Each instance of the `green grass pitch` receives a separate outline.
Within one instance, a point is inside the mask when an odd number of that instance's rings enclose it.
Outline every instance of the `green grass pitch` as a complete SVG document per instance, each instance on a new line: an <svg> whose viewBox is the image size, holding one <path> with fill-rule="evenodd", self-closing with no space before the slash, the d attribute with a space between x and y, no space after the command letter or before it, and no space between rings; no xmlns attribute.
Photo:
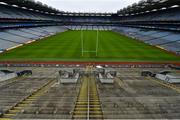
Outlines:
<svg viewBox="0 0 180 120"><path fill-rule="evenodd" d="M56 61L88 61L113 62L178 62L180 61L180 57L174 55L153 47L127 37L111 31L99 31L99 39L98 54L96 57L96 53L90 52L84 53L84 56L82 56L81 35L81 31L69 31L61 33L55 35L30 44L25 45L20 47L6 52L0 55L0 61ZM88 51L92 51L96 49L96 36L97 32L95 31L83 31L84 49Z"/></svg>

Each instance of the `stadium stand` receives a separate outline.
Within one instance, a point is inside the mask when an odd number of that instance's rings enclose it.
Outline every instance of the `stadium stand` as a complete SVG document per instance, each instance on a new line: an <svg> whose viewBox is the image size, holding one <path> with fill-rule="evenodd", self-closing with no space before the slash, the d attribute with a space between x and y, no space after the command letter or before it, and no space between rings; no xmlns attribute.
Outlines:
<svg viewBox="0 0 180 120"><path fill-rule="evenodd" d="M132 15L126 17L128 18L125 18L122 20L126 19L124 20L137 21L171 21L180 20L179 12L178 11L180 10L179 6L174 7L176 8L171 8L164 10L158 10L153 12L153 11L145 13L145 12L138 15Z"/></svg>
<svg viewBox="0 0 180 120"><path fill-rule="evenodd" d="M163 115L162 115L160 111L162 111L166 112L166 110L170 110L171 111L167 112L166 117L172 118L176 116L180 116L175 112L177 110L169 106L170 104L172 105L175 98L171 97L174 95L177 96L177 93L173 91L168 91L163 87L162 87L157 84L155 84L146 78L139 76L138 69L134 70L129 70L126 68L122 68L124 69L120 69L119 76L120 80L114 81L124 89L118 89L118 86L110 84L111 85L103 85L99 83L98 84L100 90L99 92L101 99L102 103L102 107L104 115L104 119L131 119L136 117L138 119L150 119L155 117L155 118L159 119L163 118L165 114ZM158 109L162 104L163 108L159 111ZM145 95L146 96L150 95L152 97L147 97L141 98ZM169 104L166 104L165 100L169 102ZM132 97L133 95L135 99L130 98ZM165 94L166 97L162 98ZM143 88L147 90L142 90Z"/></svg>
<svg viewBox="0 0 180 120"><path fill-rule="evenodd" d="M76 26L63 26L65 27L72 30L111 30L114 28L111 26L102 26L92 25L88 25L84 26L86 25L82 26L78 25Z"/></svg>
<svg viewBox="0 0 180 120"><path fill-rule="evenodd" d="M138 3L136 3L125 8L120 10L117 12L118 16L121 16L120 21L120 26L119 31L120 31L130 36L152 45L159 46L166 49L166 50L176 52L178 55L180 50L179 47L179 32L180 22L180 5L178 0L147 0L143 0Z"/></svg>
<svg viewBox="0 0 180 120"><path fill-rule="evenodd" d="M122 62L122 64L116 63L99 63L99 66L94 63L88 62L84 64L78 63L58 63L58 59L53 63L48 61L40 63L38 62L12 63L9 62L5 63L0 63L0 67L5 70L0 70L0 78L10 72L6 69L12 69L17 76L12 79L0 81L0 119L76 119L180 119L180 84L171 84L157 80L154 76L160 71L167 70L179 76L179 67L169 65L169 63L136 63L138 64ZM30 0L0 0L0 52L6 51L22 45L30 43L66 30L112 30L118 33L131 37L136 40L173 52L180 55L180 36L179 32L180 28L180 4L179 0L143 0L138 3L118 11L117 14L105 13L70 13L57 10L41 3ZM62 82L62 78L75 78L75 82L66 84ZM67 40L64 48L65 54L69 52L68 48L73 47L68 43L72 42ZM101 79L97 77L101 68L103 68L104 74ZM142 71L151 73L153 75L142 75ZM124 49L117 46L115 41L113 48ZM108 43L103 49L108 49ZM74 55L77 50L72 50ZM114 39L107 39L108 42ZM61 71L63 75L59 77ZM62 57L57 51L58 56ZM59 44L55 46L61 47ZM132 47L134 53L137 54ZM76 73L72 75L72 71ZM117 75L109 74L113 73ZM63 73L65 71L68 73Z"/></svg>
<svg viewBox="0 0 180 120"><path fill-rule="evenodd" d="M26 9L24 9L10 5L4 3L2 4L1 2L0 7L1 11L0 12L0 18L18 19L27 19L42 20L59 20L55 18L56 17L49 14L44 14L39 12ZM9 1L4 1L7 2ZM31 7L32 9L32 6Z"/></svg>
<svg viewBox="0 0 180 120"><path fill-rule="evenodd" d="M27 28L10 29L9 29L1 31L0 32L0 37L1 35L0 42L1 40L0 49L1 51L5 51L16 46L17 46L31 42L31 41L40 39L44 37L46 37L50 35L54 34L58 32L63 32L67 29L59 26L50 26L48 27L43 27Z"/></svg>
<svg viewBox="0 0 180 120"><path fill-rule="evenodd" d="M1 8L0 15L0 37L1 35L0 42L1 40L0 48L0 52L2 52L22 45L45 37L54 34L58 32L62 32L66 30L65 28L61 27L58 26L58 20L61 20L56 17L58 15L51 14L53 13L51 12L59 14L63 12L58 10L57 10L41 3L40 2L28 1L24 0L20 1L12 0L14 1L7 1L1 0L0 3L0 10Z"/></svg>
<svg viewBox="0 0 180 120"><path fill-rule="evenodd" d="M0 95L2 96L0 99L0 108L3 118L22 119L69 119L73 118L73 116L80 119L87 118L87 105L85 101L85 96L89 96L86 92L86 88L83 83L89 77L82 75L78 80L77 84L64 84L58 83L55 75L59 75L59 70L66 70L71 71L74 69L69 67L67 68L37 67L32 67L33 74L30 76L26 76L13 79L6 81L1 82L0 87ZM115 119L150 119L154 118L159 119L175 119L180 117L179 112L180 105L178 103L180 99L178 90L171 89L166 83L157 84L158 81L154 78L144 77L140 75L142 68L126 68L122 67L118 68L111 67L113 68L106 68L106 70L113 70L117 71L116 79L113 79L115 83L108 84L104 84L99 80L97 80L93 77L91 77L91 81L96 80L96 83L90 87L90 89L97 90L98 94L94 93L96 99L95 102L92 96L90 101L90 117L92 118ZM165 68L146 68L150 71L161 71ZM45 85L51 81L51 80L55 82L50 86L46 87L46 89L41 89ZM12 70L21 71L25 68L19 67L13 67ZM84 101L77 101L80 95L84 97ZM174 73L178 73L180 71L169 69L166 70L171 71ZM35 92L39 90L42 90L40 94ZM99 114L102 110L103 115L99 116ZM100 109L101 107L101 111L95 111ZM81 71L85 69L80 68ZM82 95L80 91L83 91ZM176 86L172 84L171 86ZM100 108L97 106L101 106Z"/></svg>
<svg viewBox="0 0 180 120"><path fill-rule="evenodd" d="M169 51L175 52L175 53L179 54L180 49L179 45L180 47L180 38L179 40L180 35L179 33L170 31L155 30L139 28L123 27L118 27L114 29L116 31L122 33L135 39L137 39L148 44L152 45L165 49Z"/></svg>
<svg viewBox="0 0 180 120"><path fill-rule="evenodd" d="M59 11L41 3L30 1L23 0L21 1L10 1L0 0L0 28L2 29L0 32L1 36L5 36L0 39L4 45L0 48L1 52L11 47L13 47L30 41L28 40L35 40L46 36L52 33L61 32L62 30L55 26L60 25L65 28L73 30L111 30L115 27L116 31L122 32L129 36L133 37L142 41L149 44L154 45L179 54L179 33L178 33L180 25L180 9L178 0L168 0L164 1L160 0L159 1L153 0L141 1L118 11L117 14L107 13L71 13ZM25 7L23 3L27 3ZM53 26L55 27L47 27L49 26Z"/></svg>
<svg viewBox="0 0 180 120"><path fill-rule="evenodd" d="M61 85L61 87L56 86L51 89L48 93L44 95L39 99L38 100L33 102L31 106L27 108L19 115L16 117L19 119L25 118L28 119L34 118L43 119L43 118L50 119L54 118L54 119L58 118L63 119L71 119L71 114L70 116L72 109L73 109L75 100L76 100L78 86L77 88L76 85Z"/></svg>
<svg viewBox="0 0 180 120"><path fill-rule="evenodd" d="M26 79L25 79L20 78L12 80L9 84L9 81L5 81L3 85L2 83L0 86L1 90L0 95L4 97L1 97L0 100L0 105L1 103L0 109L2 113L6 112L9 109L16 103L19 101L22 101L20 100L33 92L48 81L48 79L39 79L38 82L36 78L32 79L34 78ZM13 85L13 86L10 85L14 84Z"/></svg>

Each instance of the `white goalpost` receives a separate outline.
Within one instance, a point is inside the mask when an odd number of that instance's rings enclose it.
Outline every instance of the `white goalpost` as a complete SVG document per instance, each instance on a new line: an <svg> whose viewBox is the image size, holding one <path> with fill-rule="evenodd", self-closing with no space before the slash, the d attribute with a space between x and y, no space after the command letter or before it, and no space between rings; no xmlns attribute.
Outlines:
<svg viewBox="0 0 180 120"><path fill-rule="evenodd" d="M82 53L82 56L84 56L84 45L83 47L84 43L83 38L83 33L81 29L81 43L82 51L81 49Z"/></svg>
<svg viewBox="0 0 180 120"><path fill-rule="evenodd" d="M99 42L99 30L97 30L96 35L96 45L94 46L96 46L95 50L86 50L84 47L84 37L83 30L81 30L81 52L83 57L84 55L84 53L91 53L89 52L97 54L95 55L98 56L98 52Z"/></svg>

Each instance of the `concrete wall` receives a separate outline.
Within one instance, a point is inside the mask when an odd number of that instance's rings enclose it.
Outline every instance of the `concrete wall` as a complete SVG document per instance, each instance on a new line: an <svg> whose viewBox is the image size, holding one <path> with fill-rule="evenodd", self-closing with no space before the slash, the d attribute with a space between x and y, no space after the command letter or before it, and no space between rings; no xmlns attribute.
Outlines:
<svg viewBox="0 0 180 120"><path fill-rule="evenodd" d="M15 73L11 73L9 74L5 74L7 75L0 76L0 81L3 81L11 79L17 77L17 74Z"/></svg>
<svg viewBox="0 0 180 120"><path fill-rule="evenodd" d="M99 78L101 83L108 84L113 84L114 83L114 79L112 78L105 78L100 74L99 73Z"/></svg>
<svg viewBox="0 0 180 120"><path fill-rule="evenodd" d="M156 76L156 78L161 80L164 81L171 83L180 83L180 77L176 76L168 75L156 74L155 78Z"/></svg>
<svg viewBox="0 0 180 120"><path fill-rule="evenodd" d="M77 82L79 78L79 73L77 73L74 78L59 78L61 84L62 83L77 83Z"/></svg>

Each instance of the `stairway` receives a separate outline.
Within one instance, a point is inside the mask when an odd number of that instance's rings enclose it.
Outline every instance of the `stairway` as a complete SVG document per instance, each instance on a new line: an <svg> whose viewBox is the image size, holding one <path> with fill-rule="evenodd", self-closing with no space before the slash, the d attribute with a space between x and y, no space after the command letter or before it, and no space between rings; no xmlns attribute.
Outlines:
<svg viewBox="0 0 180 120"><path fill-rule="evenodd" d="M30 105L31 105L32 102L35 101L47 91L51 88L52 85L56 83L56 82L55 80L51 80L48 82L40 88L34 92L30 95L25 98L10 109L0 117L0 120L4 120L13 118L25 108Z"/></svg>
<svg viewBox="0 0 180 120"><path fill-rule="evenodd" d="M99 98L96 84L96 80L95 77L92 76L86 77L85 76L81 78L82 84L79 93L74 110L72 119L103 119L103 114L101 108L101 104Z"/></svg>

